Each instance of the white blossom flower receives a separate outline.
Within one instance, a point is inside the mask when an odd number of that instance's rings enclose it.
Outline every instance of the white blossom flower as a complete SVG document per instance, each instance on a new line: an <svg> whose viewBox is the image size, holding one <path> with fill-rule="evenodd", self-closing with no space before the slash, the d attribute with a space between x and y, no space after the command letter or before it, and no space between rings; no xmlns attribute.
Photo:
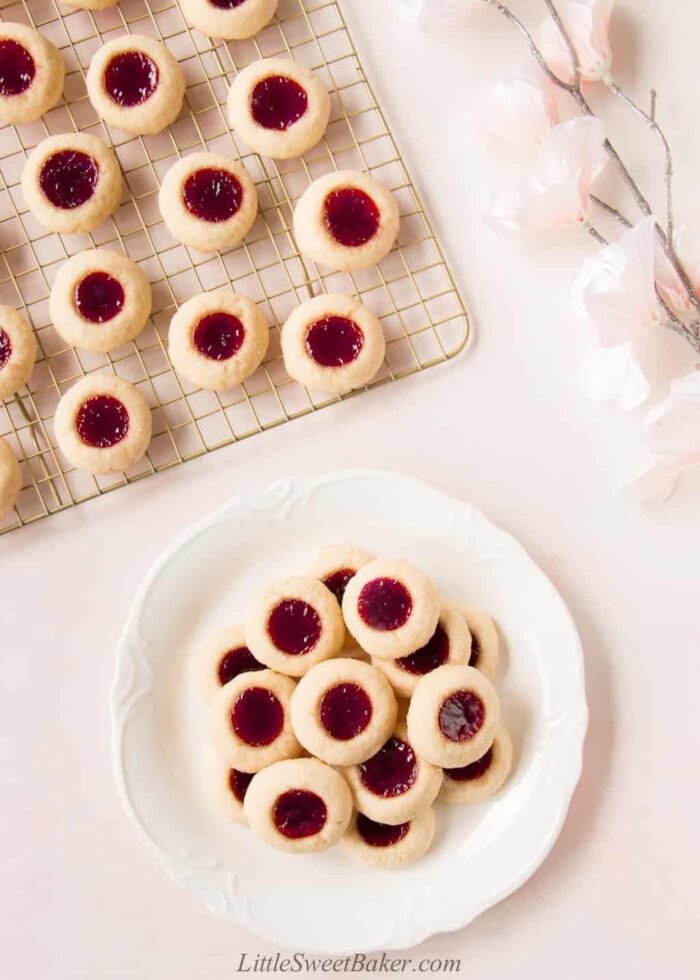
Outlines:
<svg viewBox="0 0 700 980"><path fill-rule="evenodd" d="M676 314L683 316L694 312L687 290L658 242L657 243L655 273L657 284L665 302L671 307ZM674 250L687 272L691 282L695 286L696 292L700 291L700 238L696 230L684 224L678 228L674 238Z"/></svg>
<svg viewBox="0 0 700 980"><path fill-rule="evenodd" d="M429 29L448 26L458 23L477 8L486 6L491 0L399 0L404 15L409 19L417 23L423 29Z"/></svg>
<svg viewBox="0 0 700 980"><path fill-rule="evenodd" d="M505 75L497 82L489 96L483 100L481 105L471 118L473 126L485 135L524 148L538 148L545 140L551 128L558 120L555 87L540 70L530 71L525 69Z"/></svg>
<svg viewBox="0 0 700 980"><path fill-rule="evenodd" d="M630 411L645 402L651 393L651 385L639 362L632 343L628 342L611 348L599 347L592 349L584 365L582 376L583 389L592 399L600 401L610 401L623 411Z"/></svg>
<svg viewBox="0 0 700 980"><path fill-rule="evenodd" d="M609 79L612 62L612 52L609 39L609 27L614 0L562 0L557 5L560 16L577 55L582 79L596 81ZM550 17L543 23L538 35L538 44L547 64L560 79L572 84L575 77L570 53L555 21Z"/></svg>

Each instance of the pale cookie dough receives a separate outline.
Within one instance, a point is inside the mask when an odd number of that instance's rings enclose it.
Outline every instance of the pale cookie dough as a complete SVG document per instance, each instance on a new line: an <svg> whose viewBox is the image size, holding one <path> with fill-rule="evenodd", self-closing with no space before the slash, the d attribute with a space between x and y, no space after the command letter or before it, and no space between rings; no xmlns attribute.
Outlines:
<svg viewBox="0 0 700 980"><path fill-rule="evenodd" d="M345 631L341 610L333 594L320 582L311 578L298 577L282 580L272 584L254 601L245 624L245 633L248 646L258 660L280 673L296 677L302 676L312 666L337 655L344 645Z"/></svg>
<svg viewBox="0 0 700 980"><path fill-rule="evenodd" d="M253 180L242 164L220 154L208 152L195 152L178 161L166 173L159 192L159 208L168 230L177 240L202 252L224 251L239 245L254 223L258 208L257 194Z"/></svg>
<svg viewBox="0 0 700 980"><path fill-rule="evenodd" d="M410 740L416 751L436 766L454 768L468 765L481 757L492 743L500 718L500 705L494 686L480 671L468 666L445 665L424 676L416 687L408 709L407 726Z"/></svg>
<svg viewBox="0 0 700 980"><path fill-rule="evenodd" d="M430 805L438 795L443 779L442 769L429 763L418 754L410 743L405 723L398 723L393 734L372 757L359 764L346 769L344 773L352 792L356 809L370 818L383 824L394 825L410 820Z"/></svg>
<svg viewBox="0 0 700 980"><path fill-rule="evenodd" d="M133 339L142 331L151 313L152 297L150 284L139 266L122 253L106 249L90 249L76 254L61 266L52 286L49 301L49 314L54 327L67 344L86 350L104 353L114 350Z"/></svg>
<svg viewBox="0 0 700 980"><path fill-rule="evenodd" d="M218 755L214 749L210 747L205 764L206 789L207 797L213 806L229 819L237 823L247 825L243 804L246 793L254 774L246 773L228 766Z"/></svg>
<svg viewBox="0 0 700 980"><path fill-rule="evenodd" d="M322 294L303 303L292 312L281 330L281 346L286 370L292 378L309 388L325 392L342 393L369 383L382 365L386 346L381 324L375 315L355 297L339 294Z"/></svg>
<svg viewBox="0 0 700 980"><path fill-rule="evenodd" d="M469 656L470 636L463 616L455 606L449 605L442 608L435 632L426 645L408 656L393 660L389 660L376 657L372 658L373 664L384 673L398 697L410 698L422 676L445 664L467 665Z"/></svg>
<svg viewBox="0 0 700 980"><path fill-rule="evenodd" d="M311 70L299 62L284 58L268 58L251 63L238 73L228 94L228 115L232 129L252 151L273 159L286 159L300 156L320 141L327 127L331 108L330 97L323 85Z"/></svg>
<svg viewBox="0 0 700 980"><path fill-rule="evenodd" d="M339 840L347 828L352 814L352 800L349 788L340 774L317 759L297 759L278 763L257 774L248 788L244 803L245 814L253 832L257 837L272 846L288 852L307 853L325 850Z"/></svg>
<svg viewBox="0 0 700 980"><path fill-rule="evenodd" d="M396 700L390 686L381 673L369 664L349 658L337 658L317 664L301 679L292 697L291 708L292 725L299 741L306 750L326 763L336 766L349 766L363 761L371 756L383 745L396 722L397 708Z"/></svg>
<svg viewBox="0 0 700 980"><path fill-rule="evenodd" d="M342 608L346 626L362 648L372 656L394 659L408 655L425 645L435 632L440 612L440 600L431 582L418 568L403 560L377 559L361 568L348 584L343 600Z"/></svg>
<svg viewBox="0 0 700 980"><path fill-rule="evenodd" d="M499 637L494 621L485 611L476 607L458 603L456 607L464 618L471 635L471 650L469 660L469 665L475 667L491 679L495 676L499 659Z"/></svg>
<svg viewBox="0 0 700 980"><path fill-rule="evenodd" d="M40 223L49 231L64 233L90 232L116 210L120 203L123 185L119 164L113 151L101 139L85 133L71 133L47 137L39 143L29 156L22 172L22 191L28 207Z"/></svg>
<svg viewBox="0 0 700 980"><path fill-rule="evenodd" d="M243 624L233 626L221 628L208 635L197 650L193 663L196 684L202 697L206 702L210 702L220 689L242 673L264 670L264 665L257 661L246 645Z"/></svg>
<svg viewBox="0 0 700 980"><path fill-rule="evenodd" d="M60 52L49 40L25 24L0 22L0 121L8 123L25 123L37 120L59 101L63 91L65 68Z"/></svg>
<svg viewBox="0 0 700 980"><path fill-rule="evenodd" d="M175 370L189 381L207 390L221 391L239 384L255 372L264 359L269 344L269 325L257 305L251 300L230 290L221 290L197 295L187 300L175 314L170 324L168 340L170 358Z"/></svg>
<svg viewBox="0 0 700 980"><path fill-rule="evenodd" d="M348 545L338 544L332 544L320 548L310 563L307 571L309 575L320 580L335 595L337 600L341 603L347 584L359 569L374 559L374 555L360 548Z"/></svg>
<svg viewBox="0 0 700 980"><path fill-rule="evenodd" d="M91 59L86 78L88 97L99 116L110 125L136 135L156 134L167 128L179 115L185 90L184 75L176 59L163 43L145 35L126 34L109 41L97 50Z"/></svg>
<svg viewBox="0 0 700 980"><path fill-rule="evenodd" d="M27 383L33 371L37 352L37 345L34 333L27 320L12 307L0 305L0 399L8 399Z"/></svg>
<svg viewBox="0 0 700 980"><path fill-rule="evenodd" d="M18 494L22 486L22 480L20 466L9 444L4 438L0 437L0 517L5 516L14 506Z"/></svg>
<svg viewBox="0 0 700 980"><path fill-rule="evenodd" d="M268 669L257 672L240 674L219 690L210 702L209 717L209 737L224 763L243 772L255 772L281 760L298 757L301 753L301 747L292 730L289 706L295 684L293 680Z"/></svg>
<svg viewBox="0 0 700 980"><path fill-rule="evenodd" d="M503 725L498 725L492 745L485 754L469 765L455 769L446 769L439 798L449 803L460 804L478 803L493 795L501 789L511 770L513 752L511 739Z"/></svg>
<svg viewBox="0 0 700 980"><path fill-rule="evenodd" d="M116 5L119 0L60 0L60 2L66 6L74 8L90 10L102 10Z"/></svg>
<svg viewBox="0 0 700 980"><path fill-rule="evenodd" d="M250 38L259 32L273 17L278 5L278 0L180 0L180 8L187 22L209 37L230 40L238 40Z"/></svg>
<svg viewBox="0 0 700 980"><path fill-rule="evenodd" d="M77 382L63 395L56 408L54 426L58 447L74 467L96 474L123 472L140 459L147 450L152 430L151 412L145 398L134 385L115 375L99 374L88 375Z"/></svg>
<svg viewBox="0 0 700 980"><path fill-rule="evenodd" d="M434 809L429 806L409 822L396 825L389 825L378 823L360 813L354 814L348 829L340 842L351 858L361 864L385 870L401 867L414 863L424 856L430 847L434 837L436 821Z"/></svg>
<svg viewBox="0 0 700 980"><path fill-rule="evenodd" d="M314 181L303 194L296 205L293 221L294 234L300 251L314 261L339 271L350 271L366 268L379 262L391 249L398 234L400 220L397 202L389 190L370 176L358 171L339 171L322 176Z"/></svg>

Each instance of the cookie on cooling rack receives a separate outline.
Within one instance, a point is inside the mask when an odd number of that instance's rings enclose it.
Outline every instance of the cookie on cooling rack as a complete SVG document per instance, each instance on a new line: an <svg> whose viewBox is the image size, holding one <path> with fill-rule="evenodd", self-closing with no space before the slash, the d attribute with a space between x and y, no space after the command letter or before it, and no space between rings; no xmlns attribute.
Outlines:
<svg viewBox="0 0 700 980"><path fill-rule="evenodd" d="M56 408L54 426L58 447L74 467L96 474L124 472L144 455L151 438L152 423L150 410L143 396L134 385L114 375L92 374L81 379L63 395Z"/></svg>
<svg viewBox="0 0 700 980"><path fill-rule="evenodd" d="M36 359L37 345L34 333L26 319L13 308L5 305L0 305L0 399L9 398L25 385L32 373Z"/></svg>
<svg viewBox="0 0 700 980"><path fill-rule="evenodd" d="M49 40L25 24L11 23L0 23L0 121L8 123L24 123L37 120L60 100L63 90L65 67L59 51Z"/></svg>
<svg viewBox="0 0 700 980"><path fill-rule="evenodd" d="M228 116L233 130L252 151L274 159L286 159L299 156L318 143L327 128L331 106L329 95L317 76L303 64L287 58L270 58L256 61L246 66L235 78L228 95Z"/></svg>
<svg viewBox="0 0 700 980"><path fill-rule="evenodd" d="M49 231L65 233L90 232L119 207L123 184L118 162L114 153L101 139L85 133L70 133L47 137L41 141L29 156L22 172L22 190L28 207L40 223Z"/></svg>
<svg viewBox="0 0 700 980"><path fill-rule="evenodd" d="M170 324L168 340L170 358L176 371L191 382L207 390L222 391L240 383L256 371L264 359L269 344L269 326L258 306L252 300L228 290L219 290L194 296L185 302L175 314Z"/></svg>
<svg viewBox="0 0 700 980"><path fill-rule="evenodd" d="M184 244L203 252L222 251L233 248L241 242L255 221L258 207L257 195L253 179L242 164L220 154L208 152L196 152L178 161L166 173L159 192L159 206L162 217L173 237Z"/></svg>
<svg viewBox="0 0 700 980"><path fill-rule="evenodd" d="M303 194L296 205L293 222L295 236L300 251L314 261L340 271L350 271L366 268L379 262L391 249L397 237L400 222L397 202L391 192L379 182L365 173L344 170L325 175L314 181Z"/></svg>
<svg viewBox="0 0 700 980"><path fill-rule="evenodd" d="M355 297L333 293L320 295L304 302L291 313L281 332L281 345L285 366L290 376L306 387L325 392L342 393L369 383L380 368L384 358L386 345L381 325L376 316Z"/></svg>
<svg viewBox="0 0 700 980"><path fill-rule="evenodd" d="M73 255L59 270L51 288L49 300L49 314L54 327L67 344L86 350L104 353L116 349L136 337L144 327L151 312L152 300L150 284L139 266L122 253L107 249L90 249Z"/></svg>
<svg viewBox="0 0 700 980"><path fill-rule="evenodd" d="M0 436L0 518L7 514L13 507L22 485L22 478L19 464L8 442Z"/></svg>
<svg viewBox="0 0 700 980"><path fill-rule="evenodd" d="M210 37L231 40L245 39L255 35L273 18L278 5L278 0L180 0L180 8L187 22Z"/></svg>
<svg viewBox="0 0 700 980"><path fill-rule="evenodd" d="M116 5L119 0L60 0L61 3L66 6L80 9L93 10L102 10Z"/></svg>
<svg viewBox="0 0 700 980"><path fill-rule="evenodd" d="M409 821L395 825L379 823L361 813L354 814L347 831L341 840L341 844L352 859L364 865L385 870L409 865L419 860L429 849L434 837L436 822L434 808L428 807Z"/></svg>
<svg viewBox="0 0 700 980"><path fill-rule="evenodd" d="M168 127L179 116L185 89L184 75L176 59L163 43L145 35L127 34L110 41L98 49L91 59L86 78L88 96L95 110L102 119L110 125L136 135L156 134Z"/></svg>

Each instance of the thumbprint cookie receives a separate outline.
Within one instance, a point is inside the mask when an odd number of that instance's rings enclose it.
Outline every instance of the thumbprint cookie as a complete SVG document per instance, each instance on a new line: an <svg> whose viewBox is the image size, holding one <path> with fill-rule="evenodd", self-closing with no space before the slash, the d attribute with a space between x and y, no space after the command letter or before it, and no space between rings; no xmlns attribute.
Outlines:
<svg viewBox="0 0 700 980"><path fill-rule="evenodd" d="M347 828L352 814L352 798L347 784L338 772L316 758L289 760L272 765L256 775L248 788L244 803L245 815L254 834L263 841L281 850L298 853L307 853L325 850L339 840Z"/></svg>
<svg viewBox="0 0 700 980"><path fill-rule="evenodd" d="M24 123L38 120L60 100L63 90L65 71L64 63L58 49L46 38L25 24L13 23L0 23L0 121L7 123Z"/></svg>
<svg viewBox="0 0 700 980"><path fill-rule="evenodd" d="M376 822L362 813L354 814L347 831L341 841L346 853L356 862L368 866L386 870L409 865L421 859L431 846L434 837L436 820L433 808L429 807L408 821L393 825Z"/></svg>
<svg viewBox="0 0 700 980"><path fill-rule="evenodd" d="M374 556L365 550L356 547L341 544L324 546L317 552L312 560L308 569L309 575L320 580L335 596L339 603L341 603L348 583L361 567L374 560Z"/></svg>
<svg viewBox="0 0 700 980"><path fill-rule="evenodd" d="M186 21L191 25L209 37L228 40L240 40L250 38L259 32L273 17L278 5L278 0L180 0L180 7Z"/></svg>
<svg viewBox="0 0 700 980"><path fill-rule="evenodd" d="M431 581L418 569L406 561L378 559L362 567L347 585L342 606L347 627L360 646L372 656L393 659L407 656L424 646L435 633L440 613L440 601Z"/></svg>
<svg viewBox="0 0 700 980"><path fill-rule="evenodd" d="M389 190L369 175L355 171L340 171L323 176L314 181L303 194L296 205L293 222L295 236L300 251L315 262L339 271L353 271L377 264L391 249L398 235L400 219L397 202Z"/></svg>
<svg viewBox="0 0 700 980"><path fill-rule="evenodd" d="M5 305L0 305L0 399L9 398L27 383L32 373L36 359L37 345L33 330L25 318L13 308Z"/></svg>
<svg viewBox="0 0 700 980"><path fill-rule="evenodd" d="M269 326L261 311L252 300L228 290L218 290L191 297L177 311L170 324L168 341L170 358L176 371L192 383L208 390L221 391L232 387L246 379L256 371L264 359L269 344Z"/></svg>
<svg viewBox="0 0 700 980"><path fill-rule="evenodd" d="M299 741L306 750L330 765L347 766L360 762L372 756L385 741L395 724L397 713L396 700L390 686L382 674L369 664L349 658L337 658L317 664L301 679L293 695L291 705L292 725Z"/></svg>
<svg viewBox="0 0 700 980"><path fill-rule="evenodd" d="M209 727L210 739L225 764L244 772L255 772L283 759L295 758L301 754L301 747L292 729L289 707L295 684L293 680L270 670L241 673L218 691L210 702Z"/></svg>
<svg viewBox="0 0 700 980"><path fill-rule="evenodd" d="M22 480L20 466L9 444L4 438L0 437L0 517L5 516L13 507L22 485Z"/></svg>
<svg viewBox="0 0 700 980"><path fill-rule="evenodd" d="M206 762L207 797L216 808L228 819L240 824L247 824L243 805L246 793L254 774L241 771L230 767L224 763L215 751L210 750Z"/></svg>
<svg viewBox="0 0 700 980"><path fill-rule="evenodd" d="M356 298L341 294L324 294L306 301L294 310L284 324L281 334L281 345L286 370L292 378L309 388L332 393L342 393L369 383L380 368L384 358L386 346L381 324L375 315Z"/></svg>
<svg viewBox="0 0 700 980"><path fill-rule="evenodd" d="M204 700L209 703L221 688L243 673L264 670L265 666L256 660L246 645L243 625L236 625L216 630L206 638L199 648L193 662L198 688Z"/></svg>
<svg viewBox="0 0 700 980"><path fill-rule="evenodd" d="M471 650L469 658L469 665L478 669L490 679L494 677L498 666L499 656L499 637L494 621L486 612L476 607L457 603L458 608L465 620L471 635Z"/></svg>
<svg viewBox="0 0 700 980"><path fill-rule="evenodd" d="M331 107L329 95L317 76L303 64L286 58L270 58L253 62L240 71L234 81L228 95L228 114L232 129L252 151L273 159L286 159L299 156L318 143L327 128Z"/></svg>
<svg viewBox="0 0 700 980"><path fill-rule="evenodd" d="M407 727L410 740L416 751L436 766L451 768L465 766L479 759L491 745L500 719L500 705L494 686L480 671L468 666L445 665L424 676L413 693L407 715Z"/></svg>
<svg viewBox="0 0 700 980"><path fill-rule="evenodd" d="M513 753L511 739L503 725L499 725L496 730L493 742L484 754L473 762L461 767L445 769L440 798L449 803L464 804L481 802L493 795L501 789L511 770Z"/></svg>

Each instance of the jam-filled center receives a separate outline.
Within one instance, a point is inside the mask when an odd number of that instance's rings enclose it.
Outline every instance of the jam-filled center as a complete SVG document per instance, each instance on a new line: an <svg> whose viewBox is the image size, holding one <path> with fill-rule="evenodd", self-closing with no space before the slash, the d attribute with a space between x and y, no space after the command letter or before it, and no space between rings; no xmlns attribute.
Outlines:
<svg viewBox="0 0 700 980"><path fill-rule="evenodd" d="M243 324L239 318L222 310L205 315L197 324L193 333L193 343L197 351L206 358L220 362L231 358L239 351L243 343L245 333Z"/></svg>
<svg viewBox="0 0 700 980"><path fill-rule="evenodd" d="M88 274L76 285L74 296L75 307L82 317L92 323L103 323L112 319L120 313L123 308L125 300L125 293L120 281L105 272L97 271Z"/></svg>
<svg viewBox="0 0 700 980"><path fill-rule="evenodd" d="M354 738L367 728L372 716L372 702L365 690L355 683L342 683L328 689L321 699L319 706L319 714L322 726L332 738L343 741Z"/></svg>
<svg viewBox="0 0 700 980"><path fill-rule="evenodd" d="M231 769L229 775L229 786L235 798L241 803L243 803L248 788L253 778L253 773L245 773L235 769Z"/></svg>
<svg viewBox="0 0 700 980"><path fill-rule="evenodd" d="M331 315L314 322L308 329L305 340L306 350L317 363L324 367L341 367L355 361L360 354L364 345L364 334L358 325L352 320L345 317Z"/></svg>
<svg viewBox="0 0 700 980"><path fill-rule="evenodd" d="M295 789L284 792L277 798L273 810L273 820L276 827L283 836L295 840L317 835L324 827L327 817L327 807L322 798L312 791Z"/></svg>
<svg viewBox="0 0 700 980"><path fill-rule="evenodd" d="M254 86L250 101L250 110L254 120L263 128L279 131L286 130L295 123L305 114L308 104L308 97L305 89L291 77L279 75L271 75L261 80Z"/></svg>
<svg viewBox="0 0 700 980"><path fill-rule="evenodd" d="M14 39L7 38L0 40L0 96L13 96L21 94L29 88L36 74L36 65L34 59L26 48Z"/></svg>
<svg viewBox="0 0 700 980"><path fill-rule="evenodd" d="M398 667L414 675L423 675L428 673L447 662L449 655L449 642L447 633L439 623L435 632L426 645L413 653L396 661Z"/></svg>
<svg viewBox="0 0 700 980"><path fill-rule="evenodd" d="M471 649L469 661L469 666L477 666L481 651L479 639L475 633L471 633Z"/></svg>
<svg viewBox="0 0 700 980"><path fill-rule="evenodd" d="M94 193L98 182L99 168L96 160L88 154L78 150L61 150L49 156L42 166L39 177L40 188L51 204L58 208L68 210L78 207L91 198Z"/></svg>
<svg viewBox="0 0 700 980"><path fill-rule="evenodd" d="M321 620L315 609L303 600L297 599L284 599L272 610L267 623L267 631L274 645L284 653L295 656L309 653L317 644L321 635Z"/></svg>
<svg viewBox="0 0 700 980"><path fill-rule="evenodd" d="M335 596L340 604L344 596L345 591L350 580L356 573L354 570L347 568L337 570L324 578L323 583Z"/></svg>
<svg viewBox="0 0 700 980"><path fill-rule="evenodd" d="M483 756L474 762L463 767L451 768L445 769L446 775L453 780L461 782L475 780L480 778L487 772L491 765L493 755L492 748L489 748Z"/></svg>
<svg viewBox="0 0 700 980"><path fill-rule="evenodd" d="M467 690L462 690L454 693L444 700L439 710L438 717L438 724L444 736L451 741L462 742L471 739L481 728L484 722L485 712L483 702L474 692Z"/></svg>
<svg viewBox="0 0 700 980"><path fill-rule="evenodd" d="M358 599L358 613L368 627L381 631L394 631L406 623L412 611L413 605L411 594L401 582L387 577L381 577L370 581L363 586Z"/></svg>
<svg viewBox="0 0 700 980"><path fill-rule="evenodd" d="M118 399L110 395L94 395L82 403L77 413L75 421L77 431L83 442L93 448L110 448L123 440L127 435L129 428L129 414L123 403Z"/></svg>
<svg viewBox="0 0 700 980"><path fill-rule="evenodd" d="M242 203L243 189L239 180L231 172L218 168L202 168L189 175L184 183L183 197L186 208L194 216L200 220L217 223L227 220L237 213Z"/></svg>
<svg viewBox="0 0 700 980"><path fill-rule="evenodd" d="M360 780L367 790L382 798L394 798L408 791L414 785L418 772L418 764L413 750L409 744L400 738L393 735L374 756L359 765Z"/></svg>
<svg viewBox="0 0 700 980"><path fill-rule="evenodd" d="M156 90L159 80L159 69L154 60L143 52L132 50L119 53L110 60L104 72L104 87L111 99L121 107L132 108L145 102Z"/></svg>
<svg viewBox="0 0 700 980"><path fill-rule="evenodd" d="M12 354L12 344L9 336L4 329L0 326L0 369L4 368L9 361Z"/></svg>
<svg viewBox="0 0 700 980"><path fill-rule="evenodd" d="M231 723L234 731L243 742L255 747L270 745L281 733L284 723L284 711L281 703L274 693L267 688L252 687L240 692L231 709Z"/></svg>
<svg viewBox="0 0 700 980"><path fill-rule="evenodd" d="M358 813L356 825L358 833L365 843L373 847L388 847L399 843L408 833L410 826L410 822L394 825L385 824L374 821L362 814Z"/></svg>
<svg viewBox="0 0 700 980"><path fill-rule="evenodd" d="M325 221L326 227L332 237L341 245L347 247L358 247L367 243L377 232L380 222L380 213L373 199L366 193L358 188L350 187L343 187L328 193L324 203Z"/></svg>
<svg viewBox="0 0 700 980"><path fill-rule="evenodd" d="M266 667L257 660L246 646L231 649L225 653L219 662L217 673L218 681L222 687L241 673L262 670Z"/></svg>

